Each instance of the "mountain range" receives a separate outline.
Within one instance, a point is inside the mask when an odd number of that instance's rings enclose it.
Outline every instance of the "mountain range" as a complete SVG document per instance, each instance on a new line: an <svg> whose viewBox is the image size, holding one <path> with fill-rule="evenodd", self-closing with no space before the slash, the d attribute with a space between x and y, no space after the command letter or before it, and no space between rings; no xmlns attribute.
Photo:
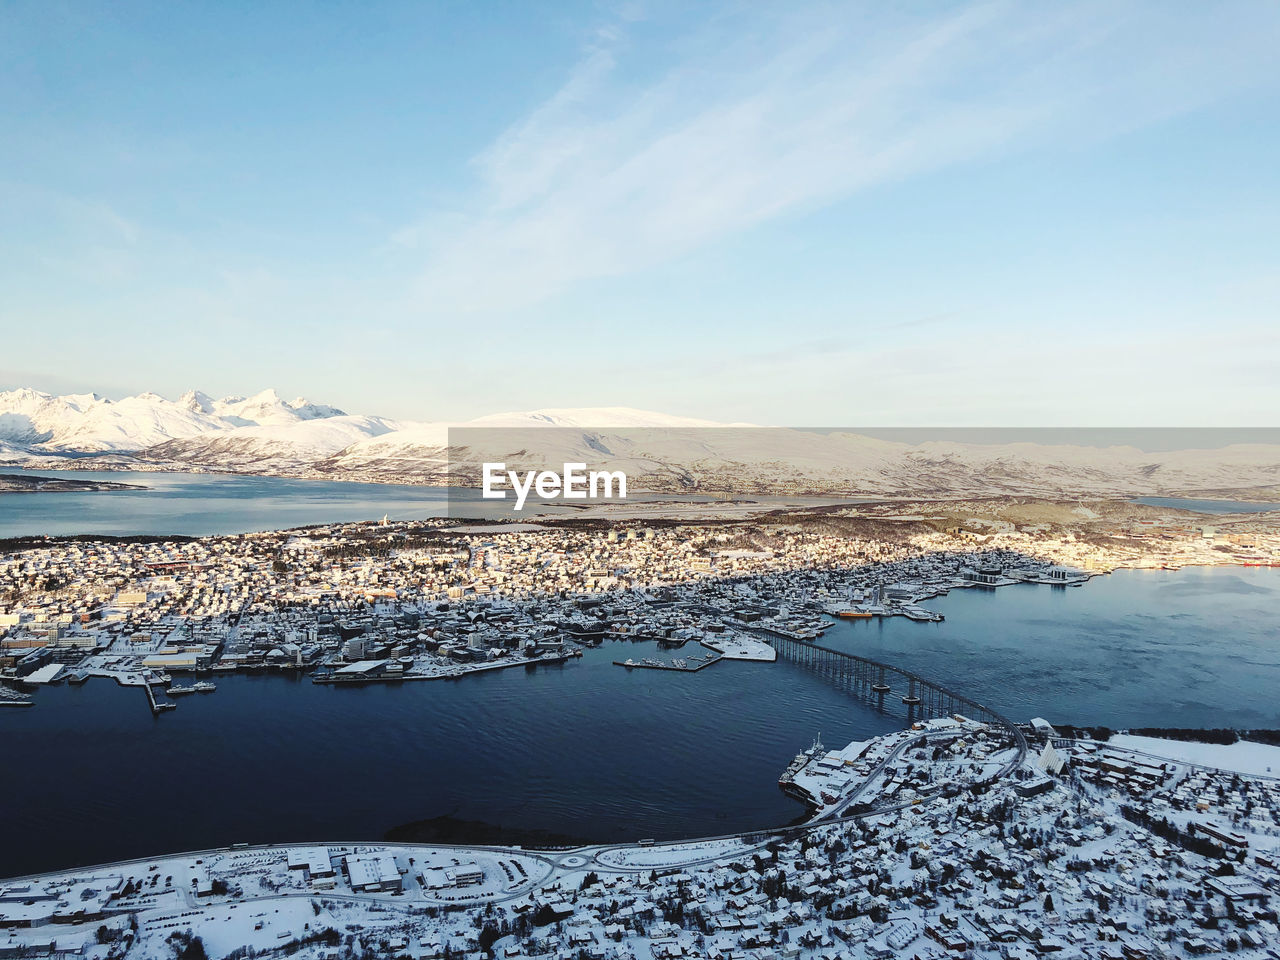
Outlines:
<svg viewBox="0 0 1280 960"><path fill-rule="evenodd" d="M975 444L941 440L919 443L888 441L854 433L731 425L628 408L548 409L492 415L465 422L415 422L349 414L335 407L299 398L288 402L273 391L217 399L193 390L172 401L151 392L113 401L94 394L56 396L28 389L0 392L0 462L23 467L207 471L389 482L478 484L482 462L502 460L511 469L558 469L563 462L586 462L594 469L624 470L633 489L896 497L1024 495L1049 497L1179 495L1263 488L1280 484L1280 445L1237 444L1211 449L1149 453L1128 445L1102 447L1046 443Z"/></svg>

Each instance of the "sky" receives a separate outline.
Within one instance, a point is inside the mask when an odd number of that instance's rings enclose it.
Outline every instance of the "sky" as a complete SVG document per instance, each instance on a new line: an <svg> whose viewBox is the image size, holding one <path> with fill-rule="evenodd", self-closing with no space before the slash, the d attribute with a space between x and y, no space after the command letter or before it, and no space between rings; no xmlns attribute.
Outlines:
<svg viewBox="0 0 1280 960"><path fill-rule="evenodd" d="M0 386L56 392L252 394L266 387L369 414L427 421L546 407L628 406L743 423L913 426L1276 426L1280 413L1280 5L1267 3L683 3L635 2L111 3L14 0L0 7Z"/></svg>

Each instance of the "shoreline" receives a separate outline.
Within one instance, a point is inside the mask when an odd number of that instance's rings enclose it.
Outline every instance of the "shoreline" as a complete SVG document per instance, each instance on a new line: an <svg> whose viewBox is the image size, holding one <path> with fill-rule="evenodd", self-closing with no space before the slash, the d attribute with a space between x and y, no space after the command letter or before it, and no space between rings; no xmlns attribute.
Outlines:
<svg viewBox="0 0 1280 960"><path fill-rule="evenodd" d="M968 491L941 492L931 491L829 490L818 488L801 490L679 490L633 486L636 493L660 496L707 497L706 505L763 497L779 499L836 501L830 507L849 503L886 504L931 502L941 504L982 499L1027 499L1066 502L1107 501L1138 503L1143 499L1159 499L1270 504L1268 500L1254 500L1255 495L1280 497L1280 488L1263 488L1253 485L1234 490L1217 487L1206 490L1188 489L1155 492L1130 490L1049 491L1031 490L984 495ZM0 469L16 469L25 472L75 473L80 472L122 473L150 473L200 477L209 476L339 483L447 490L481 490L481 483L449 484L434 476L400 475L373 477L362 475L336 475L317 471L293 470L262 472L223 469L153 465L145 461L127 464L101 464L94 466L44 465L13 460L0 463ZM590 506L564 504L572 509L591 510ZM92 463L87 457L70 463ZM1280 511L1280 498L1274 504Z"/></svg>

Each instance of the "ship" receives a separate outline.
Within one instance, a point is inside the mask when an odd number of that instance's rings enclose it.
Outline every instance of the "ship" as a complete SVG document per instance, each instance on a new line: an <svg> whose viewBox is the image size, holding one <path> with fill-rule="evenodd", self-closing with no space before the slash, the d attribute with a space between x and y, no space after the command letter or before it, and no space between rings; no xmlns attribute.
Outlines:
<svg viewBox="0 0 1280 960"><path fill-rule="evenodd" d="M837 611L835 615L841 618L871 618L872 614L868 611L851 609Z"/></svg>
<svg viewBox="0 0 1280 960"><path fill-rule="evenodd" d="M196 692L196 687L194 686L175 685L167 688L166 693L171 696L176 695L190 694Z"/></svg>
<svg viewBox="0 0 1280 960"><path fill-rule="evenodd" d="M216 686L214 683L206 681L196 682L192 688L194 691L204 693L216 691ZM168 691L172 693L172 688Z"/></svg>
<svg viewBox="0 0 1280 960"><path fill-rule="evenodd" d="M944 620L944 616L938 612L929 611L918 607L908 606L902 608L903 614L913 621L926 622L940 622Z"/></svg>
<svg viewBox="0 0 1280 960"><path fill-rule="evenodd" d="M779 784L783 786L790 784L796 775L811 761L824 755L826 751L819 734L809 749L797 754L779 779Z"/></svg>

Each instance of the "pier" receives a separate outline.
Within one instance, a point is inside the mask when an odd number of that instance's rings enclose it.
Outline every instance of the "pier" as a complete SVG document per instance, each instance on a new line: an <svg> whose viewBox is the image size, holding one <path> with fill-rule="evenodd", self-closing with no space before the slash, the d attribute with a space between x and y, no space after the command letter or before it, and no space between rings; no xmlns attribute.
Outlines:
<svg viewBox="0 0 1280 960"><path fill-rule="evenodd" d="M464 676L523 666L528 667L550 664L561 664L582 654L577 650L568 652L521 659L509 658L492 663L451 668L447 671L431 673L392 673L358 674L347 677L332 674L312 676L312 683L332 685L422 681L456 679Z"/></svg>
<svg viewBox="0 0 1280 960"><path fill-rule="evenodd" d="M32 706L34 702L31 697L23 694L6 686L0 686L0 707L28 707Z"/></svg>
<svg viewBox="0 0 1280 960"><path fill-rule="evenodd" d="M686 666L680 666L674 663L666 663L655 661L639 661L631 660L625 661L613 660L614 665L629 668L663 670L693 673L705 668L724 659L721 655L698 660L694 663L688 663L688 657Z"/></svg>
<svg viewBox="0 0 1280 960"><path fill-rule="evenodd" d="M158 700L155 695L152 685L148 683L143 683L142 686L144 690L151 710L154 715L158 715L167 710L175 709L178 704L165 700Z"/></svg>

